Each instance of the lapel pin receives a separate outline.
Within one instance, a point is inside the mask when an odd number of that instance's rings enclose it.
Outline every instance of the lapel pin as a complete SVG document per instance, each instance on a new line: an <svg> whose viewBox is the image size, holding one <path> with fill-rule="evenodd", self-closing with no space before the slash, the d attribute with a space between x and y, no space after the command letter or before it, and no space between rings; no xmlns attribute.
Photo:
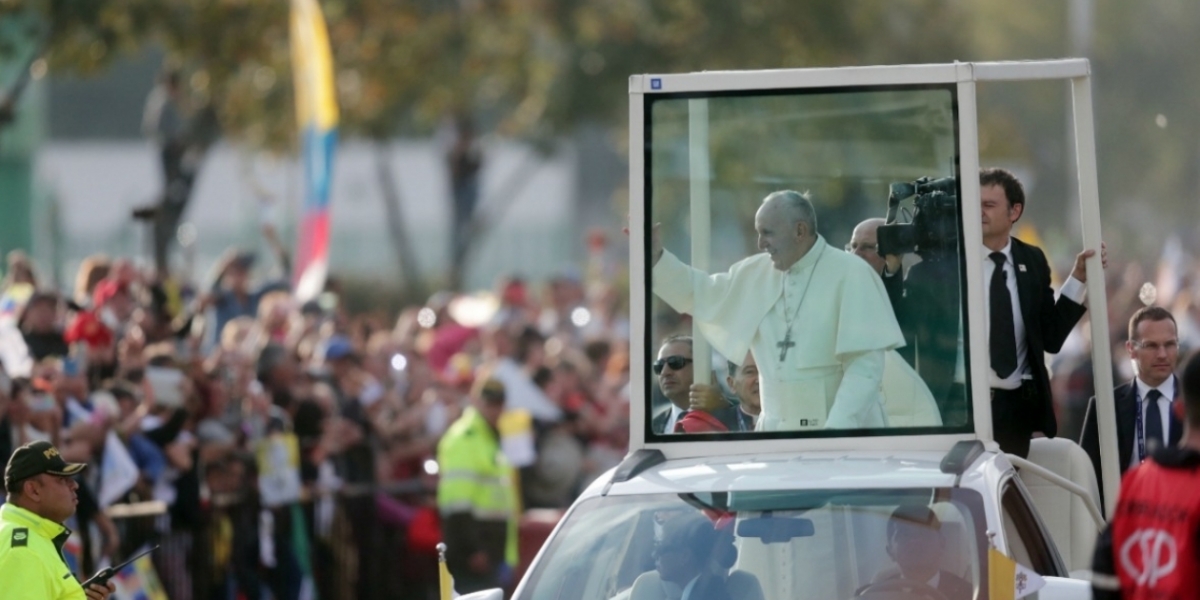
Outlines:
<svg viewBox="0 0 1200 600"><path fill-rule="evenodd" d="M1027 271L1026 266L1025 264L1018 264L1018 268L1020 272L1025 272Z"/></svg>

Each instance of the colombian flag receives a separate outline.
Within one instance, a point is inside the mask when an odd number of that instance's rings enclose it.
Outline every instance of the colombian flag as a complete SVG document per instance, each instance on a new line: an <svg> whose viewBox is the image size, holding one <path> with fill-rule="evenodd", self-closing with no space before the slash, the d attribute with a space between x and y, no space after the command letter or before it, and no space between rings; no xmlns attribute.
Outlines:
<svg viewBox="0 0 1200 600"><path fill-rule="evenodd" d="M329 198L338 119L333 72L333 63L326 24L317 0L291 0L291 48L294 77L297 121L302 141L302 155L306 189L299 234L294 278L295 291L301 301L315 298L322 290L328 269L330 231Z"/></svg>

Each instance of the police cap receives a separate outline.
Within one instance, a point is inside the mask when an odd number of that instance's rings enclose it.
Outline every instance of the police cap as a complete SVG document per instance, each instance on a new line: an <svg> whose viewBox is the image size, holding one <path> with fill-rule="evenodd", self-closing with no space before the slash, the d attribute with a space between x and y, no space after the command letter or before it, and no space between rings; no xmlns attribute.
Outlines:
<svg viewBox="0 0 1200 600"><path fill-rule="evenodd" d="M78 474L86 467L86 463L69 463L65 461L59 452L49 441L37 441L19 447L13 453L7 465L5 472L5 488L11 492L15 485L24 480L44 473L57 476L68 477Z"/></svg>

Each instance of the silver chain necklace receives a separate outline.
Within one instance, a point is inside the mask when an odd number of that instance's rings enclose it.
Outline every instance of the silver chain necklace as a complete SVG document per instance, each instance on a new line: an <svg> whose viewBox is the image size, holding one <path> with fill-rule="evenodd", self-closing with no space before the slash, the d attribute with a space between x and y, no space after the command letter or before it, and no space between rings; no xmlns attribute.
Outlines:
<svg viewBox="0 0 1200 600"><path fill-rule="evenodd" d="M820 261L823 256L824 247L822 247L807 277L805 286L801 295L799 303L790 316L788 315L787 304L786 281L785 284L783 297L784 301L784 315L786 327L784 339L775 345L781 350L779 358L780 363L784 361L789 350L797 344L791 340L791 334L795 320L798 316L799 311L802 306L808 290L811 286L811 280Z"/></svg>

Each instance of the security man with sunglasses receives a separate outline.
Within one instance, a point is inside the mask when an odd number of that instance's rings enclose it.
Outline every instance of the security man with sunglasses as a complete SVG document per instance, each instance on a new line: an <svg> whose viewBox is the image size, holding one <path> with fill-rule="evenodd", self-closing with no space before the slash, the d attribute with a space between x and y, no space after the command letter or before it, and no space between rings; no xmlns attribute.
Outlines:
<svg viewBox="0 0 1200 600"><path fill-rule="evenodd" d="M112 581L102 585L94 584L85 590L69 569L62 554L62 549L71 532L63 525L76 511L78 483L74 479L87 465L66 462L53 445L45 440L24 445L15 450L6 466L4 482L9 502L0 508L0 595L6 600L43 600L76 599L105 600L116 590Z"/></svg>
<svg viewBox="0 0 1200 600"><path fill-rule="evenodd" d="M664 340L652 369L659 379L659 387L663 395L670 401L669 405L656 411L651 420L651 431L655 434L721 432L739 430L738 408L730 404L714 410L690 410L692 389L695 382L692 361L692 337L684 335L673 335Z"/></svg>

